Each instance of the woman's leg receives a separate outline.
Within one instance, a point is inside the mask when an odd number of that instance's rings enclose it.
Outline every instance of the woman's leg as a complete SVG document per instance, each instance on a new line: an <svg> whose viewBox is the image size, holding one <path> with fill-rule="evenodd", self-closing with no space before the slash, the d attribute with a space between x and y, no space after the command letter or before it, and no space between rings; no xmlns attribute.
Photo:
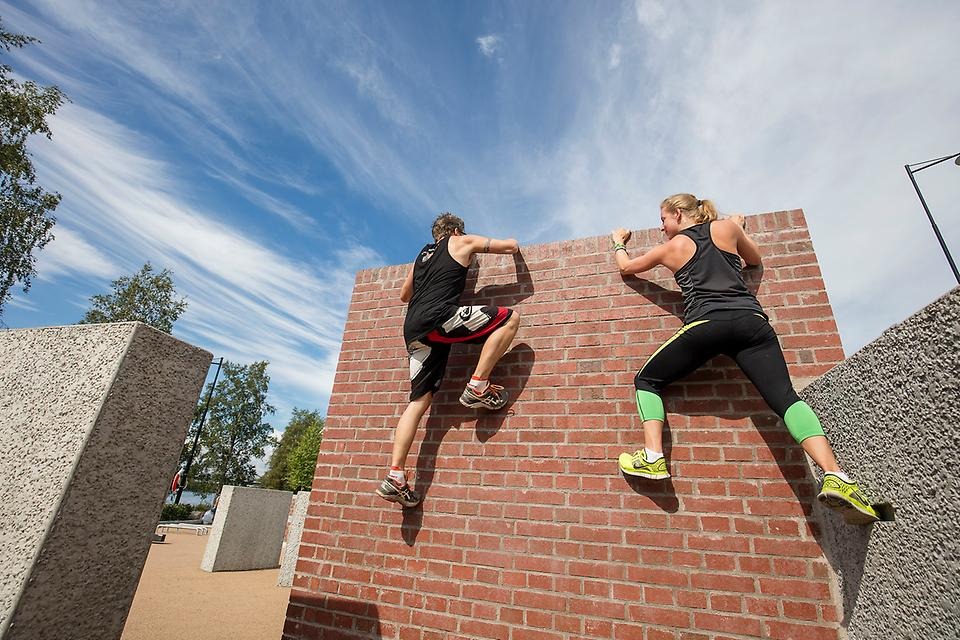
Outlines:
<svg viewBox="0 0 960 640"><path fill-rule="evenodd" d="M710 320L701 320L683 326L652 355L635 377L636 400L638 412L643 422L645 448L657 453L663 453L662 432L665 416L662 400L660 394L667 385L690 374L718 353L713 347L709 338Z"/></svg>
<svg viewBox="0 0 960 640"><path fill-rule="evenodd" d="M832 449L813 410L797 394L792 384L782 351L775 332L766 320L758 317L749 316L744 321L750 329L756 327L751 345L733 354L734 359L758 390L770 408L783 419L790 433L812 459L826 472L836 471L840 469Z"/></svg>

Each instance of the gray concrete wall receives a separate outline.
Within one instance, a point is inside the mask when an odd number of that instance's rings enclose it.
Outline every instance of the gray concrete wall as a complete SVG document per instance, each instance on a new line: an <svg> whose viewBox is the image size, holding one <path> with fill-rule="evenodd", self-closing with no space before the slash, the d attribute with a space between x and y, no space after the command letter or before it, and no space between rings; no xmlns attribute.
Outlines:
<svg viewBox="0 0 960 640"><path fill-rule="evenodd" d="M0 331L0 475L4 480L0 485L0 636L3 640L49 638L119 638L149 549L152 533L211 359L211 354L137 322Z"/></svg>
<svg viewBox="0 0 960 640"><path fill-rule="evenodd" d="M844 469L858 480L872 500L893 502L897 519L867 528L846 526L838 517L822 517L821 546L837 575L844 622L850 640L885 638L955 640L960 632L960 483L957 478L960 461L960 287L893 328L806 388L801 394L817 411Z"/></svg>
<svg viewBox="0 0 960 640"><path fill-rule="evenodd" d="M297 493L294 499L293 509L288 520L286 536L284 542L283 555L280 573L278 577L278 586L287 587L292 587L302 534L310 497L310 490L305 490Z"/></svg>
<svg viewBox="0 0 960 640"><path fill-rule="evenodd" d="M293 494L291 492L225 485L222 490L217 512L201 564L201 569L208 572L262 569L278 567L285 528Z"/></svg>

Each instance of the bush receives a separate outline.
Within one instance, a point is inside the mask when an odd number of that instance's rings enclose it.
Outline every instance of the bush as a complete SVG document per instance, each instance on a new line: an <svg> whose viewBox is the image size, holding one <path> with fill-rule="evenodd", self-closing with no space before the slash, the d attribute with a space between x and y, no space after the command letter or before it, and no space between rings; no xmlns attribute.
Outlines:
<svg viewBox="0 0 960 640"><path fill-rule="evenodd" d="M190 519L191 512L193 511L193 506L186 504L164 504L163 507L160 520L163 521L174 521Z"/></svg>

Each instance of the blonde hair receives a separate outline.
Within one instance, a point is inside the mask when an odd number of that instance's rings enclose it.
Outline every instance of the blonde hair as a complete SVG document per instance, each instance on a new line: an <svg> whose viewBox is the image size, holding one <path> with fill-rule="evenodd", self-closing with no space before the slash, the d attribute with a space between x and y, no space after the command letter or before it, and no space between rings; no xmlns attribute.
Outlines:
<svg viewBox="0 0 960 640"><path fill-rule="evenodd" d="M457 216L449 212L444 212L436 218L432 226L432 234L437 243L443 238L452 234L456 231L464 232L464 221Z"/></svg>
<svg viewBox="0 0 960 640"><path fill-rule="evenodd" d="M701 200L691 194L682 193L670 196L664 199L661 204L661 209L666 209L670 211L679 211L683 215L698 224L716 220L718 217L718 212L714 204L709 200Z"/></svg>

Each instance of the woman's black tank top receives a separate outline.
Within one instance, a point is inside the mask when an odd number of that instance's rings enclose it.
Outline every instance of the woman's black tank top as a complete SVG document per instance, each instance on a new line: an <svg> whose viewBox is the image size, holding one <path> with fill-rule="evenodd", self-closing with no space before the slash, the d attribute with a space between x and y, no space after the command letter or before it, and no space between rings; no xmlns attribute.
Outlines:
<svg viewBox="0 0 960 640"><path fill-rule="evenodd" d="M436 243L426 245L419 254L414 265L413 286L413 293L408 305L404 325L404 337L407 344L420 339L454 315L459 310L459 298L465 287L468 269L456 261L450 254L448 248L449 235Z"/></svg>
<svg viewBox="0 0 960 640"><path fill-rule="evenodd" d="M696 245L696 250L692 258L675 272L675 279L680 287L685 306L684 321L690 323L713 311L720 310L746 310L764 313L756 298L747 288L742 277L741 258L736 254L721 250L713 243L710 233L710 223L706 222L685 229L679 232L692 239Z"/></svg>

